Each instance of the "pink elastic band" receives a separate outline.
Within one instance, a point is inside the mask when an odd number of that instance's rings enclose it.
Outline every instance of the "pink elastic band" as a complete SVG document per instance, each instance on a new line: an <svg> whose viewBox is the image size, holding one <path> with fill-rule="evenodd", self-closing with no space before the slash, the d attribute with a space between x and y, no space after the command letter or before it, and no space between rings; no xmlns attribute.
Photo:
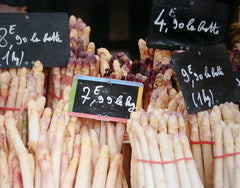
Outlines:
<svg viewBox="0 0 240 188"><path fill-rule="evenodd" d="M232 153L218 156L214 156L214 159L222 158L227 157L238 155L240 154L240 152L235 152L237 153Z"/></svg>
<svg viewBox="0 0 240 188"><path fill-rule="evenodd" d="M140 159L135 159L139 162L147 163L156 164L168 164L173 163L184 160L193 160L193 158L191 157L187 157L189 158L180 158L175 160L169 161L155 161Z"/></svg>
<svg viewBox="0 0 240 188"><path fill-rule="evenodd" d="M191 141L190 139L189 143L192 144L207 144L214 145L214 142L208 141Z"/></svg>
<svg viewBox="0 0 240 188"><path fill-rule="evenodd" d="M0 107L0 110L9 110L16 111L20 111L20 108L16 108L4 107Z"/></svg>
<svg viewBox="0 0 240 188"><path fill-rule="evenodd" d="M59 100L63 99L62 98L55 95L49 90L48 89L48 93L53 97Z"/></svg>

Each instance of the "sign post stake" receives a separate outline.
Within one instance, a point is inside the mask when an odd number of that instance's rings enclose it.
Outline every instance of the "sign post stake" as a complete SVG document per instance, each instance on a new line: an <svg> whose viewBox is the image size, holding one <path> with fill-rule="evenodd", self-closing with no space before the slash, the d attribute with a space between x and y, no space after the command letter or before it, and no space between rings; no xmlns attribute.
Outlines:
<svg viewBox="0 0 240 188"><path fill-rule="evenodd" d="M99 142L101 146L101 142L102 130L103 120L101 120L100 132L99 137Z"/></svg>

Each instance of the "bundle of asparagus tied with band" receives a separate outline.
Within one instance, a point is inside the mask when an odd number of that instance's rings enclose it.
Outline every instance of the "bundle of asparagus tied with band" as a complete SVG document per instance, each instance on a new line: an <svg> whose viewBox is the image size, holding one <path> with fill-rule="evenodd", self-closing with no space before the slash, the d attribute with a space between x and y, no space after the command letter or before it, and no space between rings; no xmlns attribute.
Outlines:
<svg viewBox="0 0 240 188"><path fill-rule="evenodd" d="M25 109L27 104L29 100L34 99L38 99L45 94L45 77L43 71L43 66L40 61L36 61L31 69L23 67L24 68L19 68L1 69L0 78L0 91L1 95L0 100L0 114L3 115L9 111L13 111L14 115L17 120L17 127L20 135L23 139L25 133L24 132L26 128L22 121L26 119L22 117L26 114L24 109Z"/></svg>
<svg viewBox="0 0 240 188"><path fill-rule="evenodd" d="M131 112L131 118L128 122L127 126L127 130L129 134L129 138L132 149L131 172L131 183L132 187L203 187L203 186L193 159L188 139L186 135L185 125L183 117L178 113L160 109L150 112L141 109L137 112Z"/></svg>
<svg viewBox="0 0 240 188"><path fill-rule="evenodd" d="M205 187L231 187L238 186L236 175L233 166L237 164L238 157L240 151L237 144L240 127L239 124L240 118L240 114L238 106L232 103L227 102L218 106L214 106L211 110L199 112L196 114L188 114L181 91L177 93L176 89L163 87L159 87L154 89L150 99L150 103L147 110L148 114L149 120L142 114L140 119L144 119L145 125L151 125L154 129L159 131L166 130L166 122L170 120L169 112L179 113L183 118L185 125L184 131L189 139L190 144L194 160L200 177ZM164 116L159 115L159 110L161 113L164 109ZM156 126L160 124L160 130ZM181 130L180 127L177 129Z"/></svg>
<svg viewBox="0 0 240 188"><path fill-rule="evenodd" d="M191 142L193 155L200 175L206 187L238 187L239 185L238 163L240 151L239 144L239 140L240 128L239 124L240 118L240 114L238 106L232 103L226 102L207 111L199 112L197 114L189 115L189 119L191 126Z"/></svg>
<svg viewBox="0 0 240 188"><path fill-rule="evenodd" d="M65 89L63 99L58 102L55 111L48 107L45 108L46 99L42 95L41 99L30 99L27 105L28 121L27 120L28 128L27 146L25 146L21 138L17 129L17 121L14 116L13 112L9 111L0 116L0 179L1 187L86 187L127 187L126 179L122 167L122 162L123 158L122 154L117 151L120 142L116 136L114 126L112 122L107 122L107 132L105 136L106 141L104 142L99 138L100 130L99 124L94 124L90 128L82 118L70 117L67 112L71 87L70 86Z"/></svg>

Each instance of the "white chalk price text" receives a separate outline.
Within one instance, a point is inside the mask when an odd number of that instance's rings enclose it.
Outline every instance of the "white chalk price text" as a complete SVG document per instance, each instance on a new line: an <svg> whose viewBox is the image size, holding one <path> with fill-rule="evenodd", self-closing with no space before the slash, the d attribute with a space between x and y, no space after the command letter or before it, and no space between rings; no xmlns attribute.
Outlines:
<svg viewBox="0 0 240 188"><path fill-rule="evenodd" d="M159 28L159 32L162 33L168 33L169 29L176 30L186 30L190 32L199 32L207 33L215 35L219 35L219 33L220 27L218 23L213 21L211 22L207 22L206 20L202 20L198 23L196 22L196 18L190 18L186 21L185 22L179 21L178 16L177 18L178 15L176 14L177 8L171 8L170 11L163 9L159 11L159 14L154 21L154 25L158 26ZM172 17L172 23L170 27L166 21L166 19L170 17L171 19Z"/></svg>
<svg viewBox="0 0 240 188"><path fill-rule="evenodd" d="M24 57L25 53L23 50L17 53L14 49L15 46L20 46L24 44L31 43L40 43L38 42L46 43L50 43L48 42L55 43L62 43L62 40L60 35L58 31L51 32L47 32L40 36L37 32L33 32L29 37L19 35L16 31L17 26L16 24L12 24L7 28L4 27L0 27L0 51L3 51L4 48L8 50L2 55L2 53L1 52L0 59L0 68L1 66L1 62L5 63L7 65L14 63L16 66L20 66L23 62ZM6 39L9 34L10 36L14 38L15 42L10 44ZM27 59L24 63L28 63Z"/></svg>
<svg viewBox="0 0 240 188"><path fill-rule="evenodd" d="M190 84L192 88L195 88L196 84L197 84L202 81L205 80L212 78L216 78L224 76L223 68L219 65L212 67L204 66L203 70L199 70L200 72L201 73L193 71L192 66L191 64L185 68L181 68L181 74L185 83ZM214 105L214 95L211 89L203 89L199 92L192 92L192 95L191 93L193 103L196 107L205 105L206 104L210 107Z"/></svg>
<svg viewBox="0 0 240 188"><path fill-rule="evenodd" d="M82 88L82 92L85 93L79 97L81 97L81 103L84 105L89 105L89 107L93 107L95 103L96 104L102 104L102 103L110 105L114 104L120 107L127 107L128 111L128 112L132 112L136 109L136 105L133 101L132 103L132 97L130 96L120 95L116 97L114 96L108 96L104 98L101 94L101 88L102 90L104 86L102 85L98 85L92 90L88 87L86 86ZM89 96L93 96L92 98Z"/></svg>

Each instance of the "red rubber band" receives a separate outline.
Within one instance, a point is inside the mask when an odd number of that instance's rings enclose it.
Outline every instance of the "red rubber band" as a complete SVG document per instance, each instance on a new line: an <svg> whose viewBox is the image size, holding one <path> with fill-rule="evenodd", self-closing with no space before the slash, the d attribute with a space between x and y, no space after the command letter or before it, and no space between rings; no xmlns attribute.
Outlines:
<svg viewBox="0 0 240 188"><path fill-rule="evenodd" d="M49 90L48 89L48 93L53 97L59 100L63 99L62 98L55 95Z"/></svg>
<svg viewBox="0 0 240 188"><path fill-rule="evenodd" d="M16 108L4 107L0 107L0 110L9 110L16 111L20 111L20 108Z"/></svg>
<svg viewBox="0 0 240 188"><path fill-rule="evenodd" d="M190 139L189 143L192 144L207 144L214 145L214 142L208 141L191 141Z"/></svg>
<svg viewBox="0 0 240 188"><path fill-rule="evenodd" d="M234 153L226 154L218 156L214 156L214 159L222 158L227 157L238 155L240 155L240 152L238 152Z"/></svg>
<svg viewBox="0 0 240 188"><path fill-rule="evenodd" d="M139 162L147 163L156 164L168 164L173 163L184 160L193 160L193 158L191 157L187 157L189 158L180 158L175 160L169 161L155 161L140 159L135 159Z"/></svg>

